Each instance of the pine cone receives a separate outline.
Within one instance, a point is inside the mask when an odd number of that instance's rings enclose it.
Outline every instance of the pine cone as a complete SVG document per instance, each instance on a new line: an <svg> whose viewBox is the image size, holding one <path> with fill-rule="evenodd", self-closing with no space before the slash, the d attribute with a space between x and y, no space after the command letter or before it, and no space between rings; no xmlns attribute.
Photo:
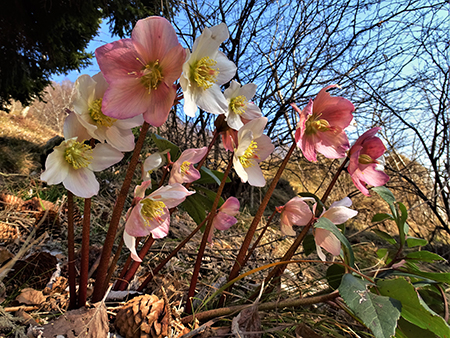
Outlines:
<svg viewBox="0 0 450 338"><path fill-rule="evenodd" d="M127 302L118 312L115 322L115 326L123 337L128 338L154 338L166 336L168 335L168 329L169 315L165 310L164 300L160 299L153 295L142 295Z"/></svg>
<svg viewBox="0 0 450 338"><path fill-rule="evenodd" d="M58 213L52 209L49 209L47 216L37 230L36 235L38 237L42 235L46 231L51 235L56 237L61 234L61 225ZM41 211L35 215L36 220L34 225L37 226L45 215L47 211Z"/></svg>
<svg viewBox="0 0 450 338"><path fill-rule="evenodd" d="M16 239L18 238L19 234L18 230L16 226L0 222L0 242L7 244L11 243Z"/></svg>
<svg viewBox="0 0 450 338"><path fill-rule="evenodd" d="M2 193L1 195L0 193L0 205L2 204L11 206L15 208L19 208L24 202L22 199L13 195L6 194Z"/></svg>

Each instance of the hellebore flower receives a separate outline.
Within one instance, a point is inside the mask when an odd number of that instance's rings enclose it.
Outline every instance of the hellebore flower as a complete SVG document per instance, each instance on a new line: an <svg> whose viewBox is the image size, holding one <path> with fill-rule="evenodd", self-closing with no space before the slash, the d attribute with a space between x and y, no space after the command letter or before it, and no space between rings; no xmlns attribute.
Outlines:
<svg viewBox="0 0 450 338"><path fill-rule="evenodd" d="M212 244L213 233L215 229L223 231L223 230L227 230L232 226L237 223L237 219L234 216L239 213L240 204L237 198L233 197L229 197L219 209L217 213L214 218L207 240Z"/></svg>
<svg viewBox="0 0 450 338"><path fill-rule="evenodd" d="M325 254L322 252L321 248L323 248L334 256L339 256L341 248L341 244L338 238L334 234L329 231L325 229L315 228L314 231L314 236L316 245L317 253L320 259L324 261L326 260ZM331 221L332 223L336 225L344 223L349 219L357 215L358 212L349 208L353 204L349 197L345 197L345 198L339 201L332 203L329 209L324 212L320 217L324 217Z"/></svg>
<svg viewBox="0 0 450 338"><path fill-rule="evenodd" d="M248 181L249 185L261 187L265 185L266 181L259 165L260 162L265 160L273 151L274 147L269 137L263 133L267 121L267 117L260 117L249 122L238 131L238 144L237 149L234 150L233 165L236 172L244 183Z"/></svg>
<svg viewBox="0 0 450 338"><path fill-rule="evenodd" d="M77 115L78 120L83 126L91 137L102 142L106 142L118 150L124 152L132 151L135 145L134 138L131 128L141 125L144 121L142 114L130 119L118 120L102 114L102 103L103 97L108 85L102 74L98 73L92 77L88 75L81 75L76 81L74 86L75 98L73 103L74 107L74 111Z"/></svg>
<svg viewBox="0 0 450 338"><path fill-rule="evenodd" d="M261 111L255 104L248 101L255 95L256 91L257 85L252 83L242 86L237 82L233 80L228 88L224 91L224 95L228 102L228 109L225 114L228 125L235 130L239 130L244 124L241 119L249 121L262 116Z"/></svg>
<svg viewBox="0 0 450 338"><path fill-rule="evenodd" d="M136 261L141 261L136 252L135 245L135 239L132 237L144 237L151 233L153 237L157 239L165 237L168 234L170 222L170 214L169 209L175 207L184 201L186 197L195 193L194 191L189 191L179 183L164 186L156 190L146 197L142 198L147 187L149 187L149 181L145 181L142 185L136 188L135 193L136 204L128 215L123 236L125 244L130 250L132 254L132 258Z"/></svg>
<svg viewBox="0 0 450 338"><path fill-rule="evenodd" d="M166 121L176 95L176 87L174 83L180 76L183 64L186 58L186 52L179 43L174 28L165 18L153 16L138 21L132 32L131 39L122 39L97 48L96 53L97 60L106 80L109 85L105 93L102 104L102 110L104 114L113 118L124 119L143 114L145 121L154 126L159 127Z"/></svg>
<svg viewBox="0 0 450 338"><path fill-rule="evenodd" d="M236 72L236 67L232 61L228 60L226 56L218 50L221 43L228 39L229 35L228 28L223 22L222 24L209 28L205 28L200 36L195 40L192 54L187 50L187 60L183 65L183 74L181 75L180 82L183 91L184 99L184 110L186 115L193 117L197 110L197 106L208 112L216 114L225 114L228 109L228 104L224 96L221 91L220 86L230 81Z"/></svg>
<svg viewBox="0 0 450 338"><path fill-rule="evenodd" d="M77 141L77 136L64 141L58 146L55 147L53 152L48 156L45 165L45 170L41 175L41 180L46 182L50 185L58 184L62 182L65 188L77 196L84 198L89 198L97 194L99 190L99 184L95 177L94 171L101 171L118 162L123 158L123 154L108 144L99 144L93 149L88 145Z"/></svg>
<svg viewBox="0 0 450 338"><path fill-rule="evenodd" d="M306 107L302 111L294 104L291 106L299 113L300 117L295 135L295 139L298 145L301 149L306 159L313 162L317 161L316 156L318 152L329 158L341 158L346 156L346 151L350 148L347 136L344 131L344 128L348 127L353 118L354 105L348 100L341 97L331 97L327 90L331 88L337 87L337 85L331 85L322 89L314 100L310 100Z"/></svg>
<svg viewBox="0 0 450 338"><path fill-rule="evenodd" d="M144 181L148 179L151 172L158 169L163 166L166 162L166 160L164 156L162 156L166 154L170 151L168 149L162 152L157 152L148 156L145 160L143 164L142 170L143 172L142 178Z"/></svg>
<svg viewBox="0 0 450 338"><path fill-rule="evenodd" d="M308 205L305 201L314 201L314 198L302 198L297 196L289 200L283 207L277 207L276 210L281 213L280 218L280 224L281 232L285 235L296 236L296 233L293 229L293 225L304 226L308 224L311 220L313 218L313 214Z"/></svg>
<svg viewBox="0 0 450 338"><path fill-rule="evenodd" d="M199 171L193 165L197 163L204 157L208 150L207 146L199 149L188 149L183 152L176 162L173 163L172 169L170 173L169 184L180 183L189 183L198 180L201 176Z"/></svg>
<svg viewBox="0 0 450 338"><path fill-rule="evenodd" d="M377 159L384 154L386 149L381 139L374 135L382 128L378 127L374 127L361 135L349 151L350 162L349 160L348 171L351 176L353 182L358 189L365 195L370 196L368 189L365 187L364 182L373 186L381 186L387 183L389 176L385 173L383 171L377 170Z"/></svg>

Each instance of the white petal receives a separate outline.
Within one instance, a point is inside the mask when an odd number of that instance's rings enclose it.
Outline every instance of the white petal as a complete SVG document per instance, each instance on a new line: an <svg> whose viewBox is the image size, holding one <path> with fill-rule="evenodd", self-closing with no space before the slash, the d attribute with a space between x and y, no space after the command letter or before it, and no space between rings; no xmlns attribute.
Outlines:
<svg viewBox="0 0 450 338"><path fill-rule="evenodd" d="M216 82L217 85L222 85L228 82L235 76L237 67L236 66L233 62L228 59L220 50L216 56L215 61L218 63L214 66L219 69L219 74L217 75Z"/></svg>
<svg viewBox="0 0 450 338"><path fill-rule="evenodd" d="M63 182L63 185L76 196L84 198L89 198L97 194L99 190L99 184L95 177L93 172L87 168L81 168L76 170L74 169L70 169L69 173Z"/></svg>
<svg viewBox="0 0 450 338"><path fill-rule="evenodd" d="M79 76L76 81L74 85L74 91L75 95L73 103L74 110L79 114L87 112L89 108L89 104L94 100L94 92L96 84L95 80L94 80L88 75L84 74Z"/></svg>
<svg viewBox="0 0 450 338"><path fill-rule="evenodd" d="M115 123L114 121L114 126L121 129L130 129L135 127L140 126L144 123L144 120L143 115L138 115L136 116L128 119L118 120Z"/></svg>
<svg viewBox="0 0 450 338"><path fill-rule="evenodd" d="M248 175L241 163L235 154L233 158L233 165L236 172L241 179L243 183L246 183L248 180Z"/></svg>
<svg viewBox="0 0 450 338"><path fill-rule="evenodd" d="M352 202L350 198L348 197L344 197L342 200L334 202L330 205L330 209L334 207L341 206L350 207L352 204Z"/></svg>
<svg viewBox="0 0 450 338"><path fill-rule="evenodd" d="M266 181L263 174L261 169L255 160L254 165L253 165L245 169L247 171L248 177L248 183L253 186L261 187L265 186L266 182Z"/></svg>
<svg viewBox="0 0 450 338"><path fill-rule="evenodd" d="M118 150L122 152L128 152L133 150L135 146L134 137L133 133L132 133L131 129L119 129L114 125L106 129L106 141L113 147Z"/></svg>
<svg viewBox="0 0 450 338"><path fill-rule="evenodd" d="M225 98L229 100L235 97L239 96L239 90L241 87L239 83L237 81L233 80L230 83L229 87L224 91L224 94Z"/></svg>
<svg viewBox="0 0 450 338"><path fill-rule="evenodd" d="M128 249L130 250L132 259L138 262L142 262L142 261L139 257L136 251L135 242L136 242L136 238L130 235L125 231L124 230L123 236L124 242Z"/></svg>
<svg viewBox="0 0 450 338"><path fill-rule="evenodd" d="M102 98L105 92L108 87L108 84L105 78L104 77L102 72L100 72L95 75L92 78L95 82L96 83L95 88L94 100L96 100Z"/></svg>
<svg viewBox="0 0 450 338"><path fill-rule="evenodd" d="M160 168L164 163L165 161L164 157L158 152L153 154L152 154L145 159L143 166L143 170L146 172Z"/></svg>
<svg viewBox="0 0 450 338"><path fill-rule="evenodd" d="M47 182L47 184L52 185L61 183L67 176L69 172L70 165L64 158L64 151L60 149L55 149L53 152L49 154L46 160L45 166L46 170L41 174L41 180Z"/></svg>
<svg viewBox="0 0 450 338"><path fill-rule="evenodd" d="M323 213L321 217L324 217L328 219L333 223L336 224L340 224L344 223L349 219L357 215L359 213L356 211L343 206L337 206L339 207L334 207L329 209Z"/></svg>
<svg viewBox="0 0 450 338"><path fill-rule="evenodd" d="M89 166L92 171L101 171L120 161L123 157L122 153L108 144L97 144L93 151L93 159Z"/></svg>
<svg viewBox="0 0 450 338"><path fill-rule="evenodd" d="M88 140L92 137L81 123L79 120L79 116L75 113L71 112L66 118L63 129L64 137L67 139L71 139L75 137L78 137L78 142L83 142L84 140Z"/></svg>
<svg viewBox="0 0 450 338"><path fill-rule="evenodd" d="M239 93L238 95L242 95L246 97L247 100L251 100L256 93L257 85L253 83L248 83L250 84L246 84L240 88Z"/></svg>
<svg viewBox="0 0 450 338"><path fill-rule="evenodd" d="M222 93L220 88L217 84L213 84L209 89L203 90L200 94L195 97L198 107L210 113L217 114L225 114L228 110L228 103Z"/></svg>

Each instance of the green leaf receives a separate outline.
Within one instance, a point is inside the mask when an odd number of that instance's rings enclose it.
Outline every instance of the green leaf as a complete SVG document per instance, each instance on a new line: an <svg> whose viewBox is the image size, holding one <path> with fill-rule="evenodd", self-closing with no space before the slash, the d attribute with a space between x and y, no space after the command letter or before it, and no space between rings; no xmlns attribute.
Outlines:
<svg viewBox="0 0 450 338"><path fill-rule="evenodd" d="M385 256L386 258L387 252L388 254L388 249L386 248L382 248L378 249L376 253L378 257L378 258L383 259Z"/></svg>
<svg viewBox="0 0 450 338"><path fill-rule="evenodd" d="M429 262L446 260L444 258L434 253L432 253L428 251L414 251L416 252L411 252L406 255L406 258L410 260L421 261Z"/></svg>
<svg viewBox="0 0 450 338"><path fill-rule="evenodd" d="M355 277L350 274L345 274L342 279L342 283L339 287L339 292L346 304L363 322L372 332L376 338L388 338L394 335L398 318L400 317L401 303L398 301L389 297L382 296L372 293L367 290L367 282Z"/></svg>
<svg viewBox="0 0 450 338"><path fill-rule="evenodd" d="M307 256L316 250L316 246L315 242L314 237L312 234L308 233L305 237L302 243L304 251L304 254Z"/></svg>
<svg viewBox="0 0 450 338"><path fill-rule="evenodd" d="M427 240L419 238L411 237L407 237L406 242L408 247L410 248L418 246L425 246L428 242Z"/></svg>
<svg viewBox="0 0 450 338"><path fill-rule="evenodd" d="M316 215L321 215L322 213L325 209L325 207L323 203L320 198L316 195L312 193L306 192L300 192L298 195L301 197L307 197L314 198L317 204L316 209Z"/></svg>
<svg viewBox="0 0 450 338"><path fill-rule="evenodd" d="M427 305L420 300L412 284L411 284L403 278L396 278L398 279L382 280L377 283L378 289L381 294L396 299L401 302L402 306L401 314L404 319L421 328L429 330L441 338L450 338L450 326L445 321L445 320L429 309Z"/></svg>
<svg viewBox="0 0 450 338"><path fill-rule="evenodd" d="M216 170L211 170L207 168L202 166L200 170L201 175L200 179L196 180L193 184L210 184L217 183L219 186L221 183L222 178L223 180L224 175L225 174ZM226 182L231 182L231 178L227 177Z"/></svg>
<svg viewBox="0 0 450 338"><path fill-rule="evenodd" d="M379 196L389 204L394 204L396 200L394 196L390 190L386 187L384 186L381 186L377 187L373 187L371 190L376 192Z"/></svg>
<svg viewBox="0 0 450 338"><path fill-rule="evenodd" d="M395 337L402 338L436 338L435 334L428 330L423 329L409 322L402 318L400 318L398 322L398 324Z"/></svg>
<svg viewBox="0 0 450 338"><path fill-rule="evenodd" d="M394 220L394 217L392 215L384 213L378 213L374 215L371 221L372 222L379 222L383 221L387 219Z"/></svg>
<svg viewBox="0 0 450 338"><path fill-rule="evenodd" d="M353 251L351 247L351 245L347 239L336 226L331 221L324 217L322 217L315 223L314 228L319 228L327 230L333 233L347 249L349 254L349 260L348 264L353 267L354 265L354 256Z"/></svg>
<svg viewBox="0 0 450 338"><path fill-rule="evenodd" d="M326 274L326 278L330 287L334 289L338 289L341 283L342 278L345 273L345 267L342 265L337 264L333 264L327 269Z"/></svg>
<svg viewBox="0 0 450 338"><path fill-rule="evenodd" d="M409 261L405 265L409 273L415 274L416 276L423 277L430 280L445 283L450 284L450 273L433 273L421 271L415 264Z"/></svg>
<svg viewBox="0 0 450 338"><path fill-rule="evenodd" d="M198 192L200 192L206 195L206 197L200 194L199 194L201 197L206 209L209 211L211 210L213 202L216 197L217 193L204 187L200 186L194 185L194 189ZM218 207L223 206L221 205L225 202L222 196L219 199Z"/></svg>
<svg viewBox="0 0 450 338"><path fill-rule="evenodd" d="M161 152L167 149L171 150L170 151L171 161L175 161L180 157L181 153L180 148L176 145L168 140L154 133L151 134L152 139L158 148L159 151Z"/></svg>
<svg viewBox="0 0 450 338"><path fill-rule="evenodd" d="M201 223L206 217L206 215L205 208L197 194L192 194L194 195L187 196L187 197L183 203L180 203L183 207L197 224L197 225Z"/></svg>
<svg viewBox="0 0 450 338"><path fill-rule="evenodd" d="M403 203L399 202L398 201L399 208L401 212L401 216L400 221L403 226L406 222L407 217L408 219L408 213L406 208ZM405 234L407 234L407 229L405 229Z"/></svg>
<svg viewBox="0 0 450 338"><path fill-rule="evenodd" d="M385 240L389 243L392 244L396 244L397 242L394 238L387 233L383 231L377 229L373 229L371 230L381 238Z"/></svg>

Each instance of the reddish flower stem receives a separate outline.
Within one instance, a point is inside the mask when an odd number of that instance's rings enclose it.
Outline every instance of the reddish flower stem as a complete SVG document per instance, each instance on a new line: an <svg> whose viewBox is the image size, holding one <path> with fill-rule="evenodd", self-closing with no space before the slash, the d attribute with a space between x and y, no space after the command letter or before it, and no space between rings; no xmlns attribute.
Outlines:
<svg viewBox="0 0 450 338"><path fill-rule="evenodd" d="M137 290L138 291L143 291L143 290L148 284L159 272L171 258L175 256L185 245L203 226L208 219L209 215L197 226L197 228L192 231L190 235L183 240L163 261L160 262L158 266L154 268Z"/></svg>
<svg viewBox="0 0 450 338"><path fill-rule="evenodd" d="M128 168L123 184L116 201L108 231L105 240L99 265L97 272L98 277L95 284L92 299L93 303L100 301L103 297L107 286L110 280L104 279L100 276L107 276L107 272L110 258L114 243L115 237L125 202L128 194L131 183L139 157L149 126L148 122L144 122L132 156Z"/></svg>
<svg viewBox="0 0 450 338"><path fill-rule="evenodd" d="M188 294L185 308L185 312L189 314L192 313L192 305L191 301L195 294L195 290L197 282L202 260L206 246L207 239L215 216L219 201L221 195L232 166L233 162L232 158L230 158L229 162L220 185L217 191L215 199L213 203L207 225L206 226L199 249L192 277Z"/></svg>
<svg viewBox="0 0 450 338"><path fill-rule="evenodd" d="M121 282L123 279L128 270L130 265L132 262L131 254L129 254L127 259L122 269L120 274L117 279L117 281L113 289L114 291L118 291L120 290ZM141 237L137 237L136 240L136 248L139 244L141 239ZM120 243L122 244L123 247L123 236ZM121 254L120 253L120 252L116 252L116 256Z"/></svg>
<svg viewBox="0 0 450 338"><path fill-rule="evenodd" d="M67 191L68 195L68 257L68 272L69 276L68 280L69 284L69 292L70 296L69 305L69 309L74 309L77 307L76 288L76 275L75 262L74 239L74 217L73 219L74 211L74 203L73 194L69 191Z"/></svg>
<svg viewBox="0 0 450 338"><path fill-rule="evenodd" d="M260 221L263 215L264 211L283 172L288 162L288 161L296 147L296 143L293 143L291 147L285 157L275 176L272 181L256 214L248 230L237 257L234 265L232 269L228 278L228 282L232 280L238 276L240 271L244 265L243 263L255 232ZM225 299L225 293L223 293L219 302L219 307L223 306ZM232 287L231 285L226 291L230 291Z"/></svg>
<svg viewBox="0 0 450 338"><path fill-rule="evenodd" d="M116 265L119 259L122 248L123 248L124 242L123 238L121 238L121 239L116 250L116 253L111 264L110 265L108 269L107 280L110 280L115 270ZM127 261L128 262L127 269L131 261L131 257L128 258L130 258L130 262L129 263L127 258ZM116 289L113 290L117 291Z"/></svg>
<svg viewBox="0 0 450 338"><path fill-rule="evenodd" d="M78 307L83 307L86 305L87 293L87 286L89 270L89 251L90 229L91 200L91 198L86 198L84 202L83 220L82 239L81 256L80 279L79 284Z"/></svg>

